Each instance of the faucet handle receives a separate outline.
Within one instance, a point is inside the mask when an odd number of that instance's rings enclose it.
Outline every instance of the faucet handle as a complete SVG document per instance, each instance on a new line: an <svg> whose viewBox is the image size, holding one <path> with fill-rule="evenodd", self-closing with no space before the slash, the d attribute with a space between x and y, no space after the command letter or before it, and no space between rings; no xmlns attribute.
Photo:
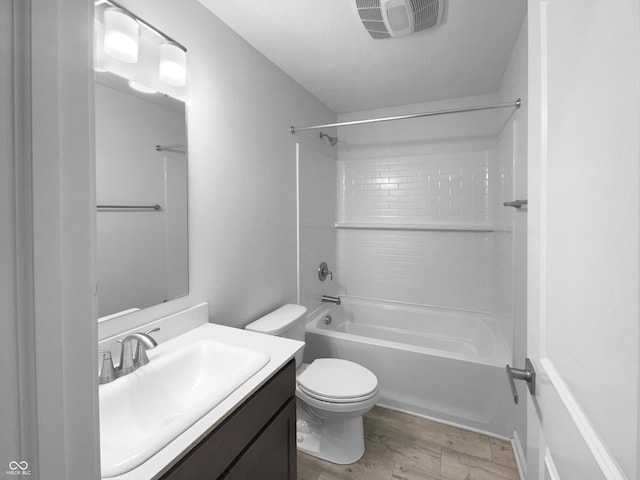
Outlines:
<svg viewBox="0 0 640 480"><path fill-rule="evenodd" d="M146 352L147 350L147 346L141 342L137 342L136 350L134 357L134 364L136 368L138 368L149 363L149 359ZM156 327L144 333L146 335L160 331L160 327Z"/></svg>
<svg viewBox="0 0 640 480"><path fill-rule="evenodd" d="M318 268L318 277L320 281L325 281L328 275L329 277L330 275L330 280L333 281L333 275L332 271L329 270L328 267L327 263L323 261Z"/></svg>
<svg viewBox="0 0 640 480"><path fill-rule="evenodd" d="M112 358L111 352L107 350L100 350L99 353L102 357L101 366L99 376L99 383L100 385L108 383L116 379L116 374Z"/></svg>
<svg viewBox="0 0 640 480"><path fill-rule="evenodd" d="M121 346L120 356L120 360L119 364L117 368L118 376L123 376L135 370L133 363L133 356L131 339L128 337L122 340L116 340Z"/></svg>

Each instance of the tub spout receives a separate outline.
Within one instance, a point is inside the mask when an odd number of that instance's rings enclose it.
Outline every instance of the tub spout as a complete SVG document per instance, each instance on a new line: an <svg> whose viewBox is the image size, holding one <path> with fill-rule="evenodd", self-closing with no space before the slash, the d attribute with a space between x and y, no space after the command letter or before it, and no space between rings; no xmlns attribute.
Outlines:
<svg viewBox="0 0 640 480"><path fill-rule="evenodd" d="M324 303L332 303L336 305L341 305L341 301L340 297L329 296L327 295L322 295L321 300Z"/></svg>

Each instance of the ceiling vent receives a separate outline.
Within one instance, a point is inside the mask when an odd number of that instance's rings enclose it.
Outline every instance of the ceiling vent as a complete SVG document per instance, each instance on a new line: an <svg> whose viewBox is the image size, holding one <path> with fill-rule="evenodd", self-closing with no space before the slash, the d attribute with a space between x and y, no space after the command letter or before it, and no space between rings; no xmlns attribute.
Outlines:
<svg viewBox="0 0 640 480"><path fill-rule="evenodd" d="M365 28L374 39L379 39L404 36L416 32L429 29L443 23L445 15L445 0L355 0L358 13Z"/></svg>

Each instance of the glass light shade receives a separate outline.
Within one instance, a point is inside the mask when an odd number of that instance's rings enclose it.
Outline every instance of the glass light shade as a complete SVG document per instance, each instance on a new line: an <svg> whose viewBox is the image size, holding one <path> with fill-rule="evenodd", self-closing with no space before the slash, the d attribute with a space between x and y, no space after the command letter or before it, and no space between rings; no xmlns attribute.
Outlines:
<svg viewBox="0 0 640 480"><path fill-rule="evenodd" d="M158 92L157 91L133 80L130 80L128 83L131 88L142 93L150 94L154 94Z"/></svg>
<svg viewBox="0 0 640 480"><path fill-rule="evenodd" d="M112 7L105 10L104 17L105 26L104 49L105 53L118 60L128 63L136 63L138 59L139 39L139 26L138 22L124 11L116 7Z"/></svg>
<svg viewBox="0 0 640 480"><path fill-rule="evenodd" d="M167 84L175 86L184 86L186 83L186 52L172 42L165 42L160 47L159 79Z"/></svg>

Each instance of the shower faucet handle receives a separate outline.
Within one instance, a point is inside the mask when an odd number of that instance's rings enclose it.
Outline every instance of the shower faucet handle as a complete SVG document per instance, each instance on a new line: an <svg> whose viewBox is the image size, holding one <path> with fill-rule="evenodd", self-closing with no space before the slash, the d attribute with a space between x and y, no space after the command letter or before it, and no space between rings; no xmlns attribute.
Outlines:
<svg viewBox="0 0 640 480"><path fill-rule="evenodd" d="M333 281L333 273L328 268L328 266L326 262L322 262L318 268L318 277L320 281L325 281L327 277L328 276L329 276L331 281Z"/></svg>

